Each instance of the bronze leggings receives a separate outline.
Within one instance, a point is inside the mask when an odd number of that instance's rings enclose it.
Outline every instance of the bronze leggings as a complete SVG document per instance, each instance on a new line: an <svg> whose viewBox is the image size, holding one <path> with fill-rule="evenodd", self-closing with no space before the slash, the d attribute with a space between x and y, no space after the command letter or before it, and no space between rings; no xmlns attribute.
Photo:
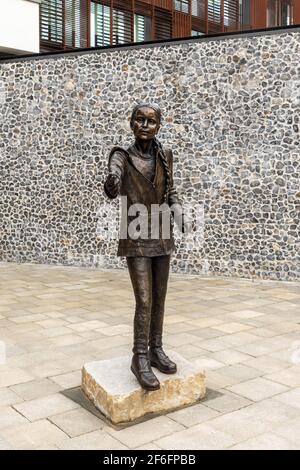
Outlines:
<svg viewBox="0 0 300 470"><path fill-rule="evenodd" d="M145 354L148 350L148 344L153 347L162 345L162 337L164 310L168 279L169 275L170 255L162 255L164 256L146 257L127 257L127 263L134 292L136 303L134 322L134 339L133 352Z"/></svg>

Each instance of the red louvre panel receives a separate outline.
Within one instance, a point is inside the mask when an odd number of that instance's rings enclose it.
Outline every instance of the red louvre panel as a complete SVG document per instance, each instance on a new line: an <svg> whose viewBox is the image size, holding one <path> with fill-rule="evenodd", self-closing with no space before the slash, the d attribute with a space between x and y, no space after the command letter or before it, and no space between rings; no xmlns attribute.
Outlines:
<svg viewBox="0 0 300 470"><path fill-rule="evenodd" d="M259 28L265 28L267 23L267 0L253 0L252 7L252 24L254 29Z"/></svg>
<svg viewBox="0 0 300 470"><path fill-rule="evenodd" d="M167 39L172 38L172 13L162 9L156 8L154 10L154 39L159 40Z"/></svg>
<svg viewBox="0 0 300 470"><path fill-rule="evenodd" d="M90 1L88 0L80 0L81 4L81 16L80 33L80 37L81 47L84 48L89 47L89 42L90 28L89 30L90 22Z"/></svg>
<svg viewBox="0 0 300 470"><path fill-rule="evenodd" d="M203 20L205 19L207 8L207 0L192 0L191 5L191 13L193 17L197 17Z"/></svg>
<svg viewBox="0 0 300 470"><path fill-rule="evenodd" d="M190 29L200 32L204 33L202 34L207 34L207 23L205 18L192 18L192 28Z"/></svg>
<svg viewBox="0 0 300 470"><path fill-rule="evenodd" d="M173 0L154 0L153 4L158 7L170 10L172 10L173 4Z"/></svg>
<svg viewBox="0 0 300 470"><path fill-rule="evenodd" d="M102 5L110 6L112 0L88 0L91 2L98 3Z"/></svg>
<svg viewBox="0 0 300 470"><path fill-rule="evenodd" d="M224 10L223 16L224 20L224 30L227 31L235 31L239 29L239 0L224 0L223 6Z"/></svg>
<svg viewBox="0 0 300 470"><path fill-rule="evenodd" d="M125 0L127 1L121 0L113 0L113 8L116 9L120 9L130 11L132 11L132 7L133 5L132 0Z"/></svg>
<svg viewBox="0 0 300 470"><path fill-rule="evenodd" d="M221 3L222 3L221 0L209 0L208 3L208 31L209 33L222 32L223 28L222 21L223 11Z"/></svg>
<svg viewBox="0 0 300 470"><path fill-rule="evenodd" d="M192 0L191 8L192 22L192 29L198 31L200 31L206 34L208 33L208 29L207 12L208 4L207 0Z"/></svg>
<svg viewBox="0 0 300 470"><path fill-rule="evenodd" d="M132 19L132 12L115 8L114 5L113 12L113 44L123 44L133 42Z"/></svg>
<svg viewBox="0 0 300 470"><path fill-rule="evenodd" d="M143 2L154 6L159 8L166 9L171 11L173 7L173 0L143 0Z"/></svg>
<svg viewBox="0 0 300 470"><path fill-rule="evenodd" d="M294 0L293 3L293 24L300 24L300 1L298 0Z"/></svg>
<svg viewBox="0 0 300 470"><path fill-rule="evenodd" d="M173 36L174 38L179 37L186 37L191 35L191 16L187 14L181 13L174 11L173 16Z"/></svg>
<svg viewBox="0 0 300 470"><path fill-rule="evenodd" d="M143 15L151 17L152 15L152 10L150 2L148 3L140 1L135 1L134 4L134 12L137 14Z"/></svg>

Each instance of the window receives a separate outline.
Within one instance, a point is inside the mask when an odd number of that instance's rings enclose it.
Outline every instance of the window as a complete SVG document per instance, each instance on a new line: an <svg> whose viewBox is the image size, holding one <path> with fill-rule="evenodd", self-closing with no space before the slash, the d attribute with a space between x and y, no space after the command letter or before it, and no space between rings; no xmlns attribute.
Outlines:
<svg viewBox="0 0 300 470"><path fill-rule="evenodd" d="M42 0L40 8L40 34L42 47L45 46L49 49L76 48L87 47L88 43L87 31L88 31L88 0Z"/></svg>
<svg viewBox="0 0 300 470"><path fill-rule="evenodd" d="M80 0L65 0L65 17L66 39L66 45L70 47L81 47L80 38L81 37L80 30L81 13L80 12Z"/></svg>
<svg viewBox="0 0 300 470"><path fill-rule="evenodd" d="M63 0L44 0L41 4L41 22L40 26L41 30L41 40L48 43L53 43L53 45L63 45L64 40L63 35Z"/></svg>
<svg viewBox="0 0 300 470"><path fill-rule="evenodd" d="M278 4L277 0L268 0L267 7L267 27L272 27L277 26L277 19L278 15L277 10Z"/></svg>
<svg viewBox="0 0 300 470"><path fill-rule="evenodd" d="M251 9L250 0L239 0L239 4L240 20L240 24L243 25L251 25Z"/></svg>
<svg viewBox="0 0 300 470"><path fill-rule="evenodd" d="M104 46L111 45L111 8L107 5L92 1L91 4L91 35L90 39L91 47ZM112 9L112 23L113 27L112 34L112 44L114 45L132 42L132 34L131 21L132 17L130 12L117 9Z"/></svg>
<svg viewBox="0 0 300 470"><path fill-rule="evenodd" d="M174 0L174 6L175 10L185 13L189 13L189 0Z"/></svg>
<svg viewBox="0 0 300 470"><path fill-rule="evenodd" d="M110 45L110 7L95 2L91 2L91 36L90 41L91 47L106 46Z"/></svg>
<svg viewBox="0 0 300 470"><path fill-rule="evenodd" d="M125 12L113 9L113 44L123 44L126 42L125 33Z"/></svg>
<svg viewBox="0 0 300 470"><path fill-rule="evenodd" d="M208 0L208 13L209 21L213 21L215 23L220 23L221 21L221 0Z"/></svg>
<svg viewBox="0 0 300 470"><path fill-rule="evenodd" d="M286 0L268 0L267 9L267 27L283 26L287 26L291 24L291 5L290 1Z"/></svg>
<svg viewBox="0 0 300 470"><path fill-rule="evenodd" d="M287 26L291 24L291 6L289 2L281 2L280 16L279 21L279 25L283 26Z"/></svg>
<svg viewBox="0 0 300 470"><path fill-rule="evenodd" d="M134 42L140 42L147 41L151 40L151 18L146 16L135 14L134 17Z"/></svg>
<svg viewBox="0 0 300 470"><path fill-rule="evenodd" d="M232 12L231 10L232 6L232 1L230 0L224 0L224 24L225 26L229 26L231 17L230 19L230 17Z"/></svg>
<svg viewBox="0 0 300 470"><path fill-rule="evenodd" d="M134 35L133 26L133 16L131 11L113 9L113 44L123 44L133 42Z"/></svg>

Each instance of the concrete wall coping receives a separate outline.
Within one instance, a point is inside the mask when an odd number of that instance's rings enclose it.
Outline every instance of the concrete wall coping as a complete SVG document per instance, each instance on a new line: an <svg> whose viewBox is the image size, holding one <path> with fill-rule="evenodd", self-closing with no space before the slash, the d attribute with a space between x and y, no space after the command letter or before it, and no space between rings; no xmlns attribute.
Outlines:
<svg viewBox="0 0 300 470"><path fill-rule="evenodd" d="M264 36L278 34L288 34L300 32L300 25L291 25L293 26L284 27L266 28L254 30L240 31L229 33L221 33L205 35L196 37L178 38L174 38L166 40L156 41L151 41L143 43L134 43L110 46L99 47L79 49L72 51L62 51L48 52L36 54L31 54L15 57L5 58L0 58L0 64L4 62L16 62L30 59L31 60L43 59L60 57L78 55L97 53L97 54L114 52L116 50L126 50L147 48L151 48L161 46L169 46L181 44L187 44L195 42L206 42L222 40L227 40L237 38L249 38L259 36Z"/></svg>

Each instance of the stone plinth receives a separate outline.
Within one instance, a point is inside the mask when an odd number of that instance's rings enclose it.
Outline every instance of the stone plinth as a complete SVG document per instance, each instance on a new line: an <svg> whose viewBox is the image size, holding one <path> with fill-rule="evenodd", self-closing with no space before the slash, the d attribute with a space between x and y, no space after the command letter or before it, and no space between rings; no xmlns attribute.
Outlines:
<svg viewBox="0 0 300 470"><path fill-rule="evenodd" d="M152 368L161 384L161 389L151 392L143 390L130 370L131 357L127 356L115 358L110 360L95 361L85 364L82 369L82 389L86 395L103 414L115 424L129 422L148 414L165 412L195 403L205 396L205 373L173 351L168 351L169 356L177 363L178 373L171 375L162 374L156 368Z"/></svg>

